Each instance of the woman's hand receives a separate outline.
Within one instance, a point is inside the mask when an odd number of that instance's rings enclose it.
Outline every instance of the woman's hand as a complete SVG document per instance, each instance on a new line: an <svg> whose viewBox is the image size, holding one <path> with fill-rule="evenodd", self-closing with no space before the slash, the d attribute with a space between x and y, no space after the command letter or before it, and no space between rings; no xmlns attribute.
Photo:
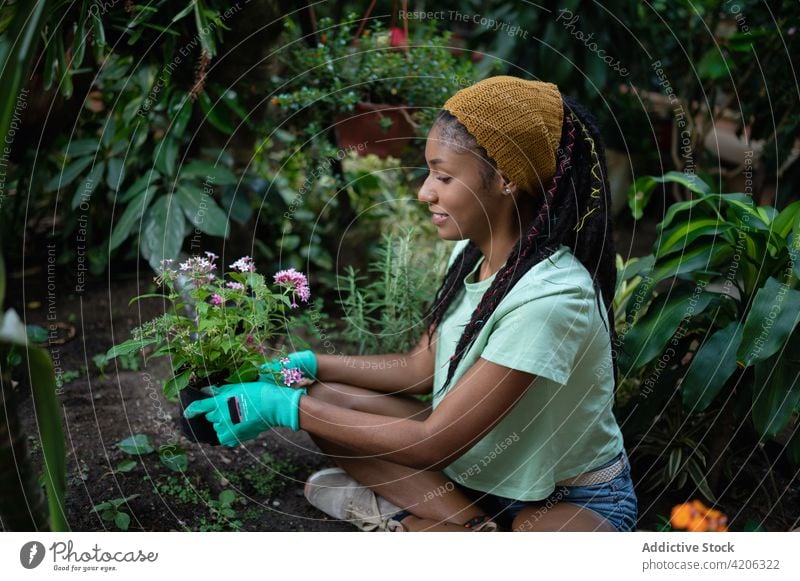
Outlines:
<svg viewBox="0 0 800 581"><path fill-rule="evenodd" d="M289 353L286 359L277 358L267 362L261 366L260 371L259 380L263 381L267 379L274 380L277 373L282 373L283 377L283 382L288 385L302 386L309 385L317 380L318 364L315 354L310 350ZM303 373L303 378L298 378L296 373L291 370L296 369Z"/></svg>
<svg viewBox="0 0 800 581"><path fill-rule="evenodd" d="M204 414L212 424L222 445L232 447L242 442L256 438L262 432L273 427L288 427L296 431L299 429L299 399L306 393L306 389L293 389L280 386L269 380L256 382L242 383L210 388L213 397L193 402L185 409L184 416L188 419Z"/></svg>

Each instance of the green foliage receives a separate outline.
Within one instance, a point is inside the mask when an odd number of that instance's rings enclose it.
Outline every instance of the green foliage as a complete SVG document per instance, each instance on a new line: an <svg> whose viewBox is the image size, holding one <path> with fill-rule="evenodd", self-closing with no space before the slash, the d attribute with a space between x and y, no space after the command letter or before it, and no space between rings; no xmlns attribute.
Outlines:
<svg viewBox="0 0 800 581"><path fill-rule="evenodd" d="M263 275L257 273L250 257L241 258L230 266L235 269L217 278L216 254L206 252L206 257L192 257L180 265L180 270L173 269L169 261L164 262L157 282L164 286L166 294L148 294L135 297L131 302L146 298L160 298L170 304L165 313L133 330L133 338L111 348L105 355L106 359L127 355L151 346L154 350L150 357L169 357L174 375L164 385L165 397L175 400L178 392L194 381L207 378L211 381L244 382L253 381L260 375L263 363L270 358L267 344L285 329L288 310L297 306L296 299L307 301L309 297L305 276L293 270L294 280L279 279L276 283L277 291L271 290ZM282 382L282 375L277 371L275 381Z"/></svg>
<svg viewBox="0 0 800 581"><path fill-rule="evenodd" d="M117 528L124 531L128 530L131 519L130 515L126 512L127 506L130 501L139 496L139 493L125 497L118 498L103 502L94 506L91 512L100 513L101 518L105 521L113 521Z"/></svg>
<svg viewBox="0 0 800 581"><path fill-rule="evenodd" d="M232 505L238 500L236 494L231 490L223 490L219 495L217 499L208 499L207 506L210 512L210 517L204 517L200 519L197 530L205 532L219 532L227 529L236 530L240 530L242 526L242 522L234 518L238 515Z"/></svg>
<svg viewBox="0 0 800 581"><path fill-rule="evenodd" d="M283 460L276 460L269 452L264 452L256 465L234 471L227 471L223 473L225 479L240 490L252 489L253 493L260 498L273 498L285 489L287 485L297 473L297 467L289 461Z"/></svg>
<svg viewBox="0 0 800 581"><path fill-rule="evenodd" d="M369 270L373 277L360 276L354 268L348 267L345 276L340 277L340 285L345 297L340 302L345 312L346 328L342 333L344 338L355 345L359 355L377 353L405 352L418 342L421 333L420 326L443 274L442 265L446 263L446 246L440 243L431 250L425 251L413 228L409 228L404 234L397 236L385 234L376 252L376 259L371 262Z"/></svg>
<svg viewBox="0 0 800 581"><path fill-rule="evenodd" d="M407 52L391 46L389 33L379 19L372 20L354 46L352 42L359 22L355 14L350 14L345 22L335 23L328 17L321 18L319 23L320 41L316 46L309 46L301 36L297 26L290 18L284 20L285 32L281 45L287 48L278 56L286 64L286 73L278 82L280 92L272 101L292 115L292 123L306 128L307 137L314 138L324 120L353 111L359 101L392 104L404 104L422 111L428 108L438 108L459 87L479 80L470 60L454 56L448 47L452 32L437 33L435 23L423 23L415 29L418 36L410 41L411 47Z"/></svg>
<svg viewBox="0 0 800 581"><path fill-rule="evenodd" d="M689 477L706 497L713 500L713 492L704 481L708 466L706 449L715 447L709 423L731 422L730 413L736 414L735 422L749 421L760 438L774 438L787 427L800 406L800 359L796 358L800 344L800 295L796 257L800 254L800 203L793 203L780 212L769 206L756 207L747 195L712 193L710 187L695 177L690 185L682 174L671 173L659 178L642 178L636 188L647 198L656 186L674 181L691 187L692 199L672 205L657 229L658 235L651 255L620 265L615 305L617 330L621 339L618 361L623 382L617 402L623 406L623 425L632 437L643 436L642 453L653 454L662 465L654 476L654 486L675 482L680 488ZM794 439L788 456L795 459L799 442ZM725 414L719 411L729 401Z"/></svg>
<svg viewBox="0 0 800 581"><path fill-rule="evenodd" d="M188 467L188 458L185 451L181 446L174 444L166 444L159 447L157 452L160 460L167 468L177 472L184 472ZM131 455L146 455L157 451L146 434L135 434L117 443L117 447L124 452ZM121 472L129 472L135 467L136 463L130 460L123 460L112 473Z"/></svg>

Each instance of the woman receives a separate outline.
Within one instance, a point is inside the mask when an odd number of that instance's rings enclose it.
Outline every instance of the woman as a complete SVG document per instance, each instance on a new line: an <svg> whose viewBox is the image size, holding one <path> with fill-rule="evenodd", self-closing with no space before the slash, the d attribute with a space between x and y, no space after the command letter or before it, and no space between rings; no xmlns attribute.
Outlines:
<svg viewBox="0 0 800 581"><path fill-rule="evenodd" d="M591 530L624 532L634 528L637 507L621 433L612 413L615 378L613 297L616 273L604 152L597 128L589 112L548 83L498 75L460 90L445 103L428 136L425 153L430 172L417 197L427 206L442 238L456 241L446 275L434 301L428 330L410 353L345 358L308 352L292 353L288 360L315 381L305 389L284 388L268 381L217 388L216 397L190 405L186 416L207 413L223 444L234 445L276 425L305 430L339 466L310 476L305 494L316 507L365 529L483 531ZM241 408L241 423L232 423L227 401L234 395ZM431 406L409 395L434 392ZM272 371L280 369L281 361L267 363Z"/></svg>

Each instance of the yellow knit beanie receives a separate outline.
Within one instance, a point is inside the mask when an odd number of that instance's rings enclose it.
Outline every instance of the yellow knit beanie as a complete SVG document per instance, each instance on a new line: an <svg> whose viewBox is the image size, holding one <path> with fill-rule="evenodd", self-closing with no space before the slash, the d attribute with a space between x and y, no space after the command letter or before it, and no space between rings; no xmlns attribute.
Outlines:
<svg viewBox="0 0 800 581"><path fill-rule="evenodd" d="M494 76L460 90L447 100L443 106L461 122L497 164L499 169L515 182L521 190L530 193L538 191L554 176L556 167L556 152L560 143L563 118L563 104L560 92L556 85L539 81L531 81L511 76Z"/></svg>

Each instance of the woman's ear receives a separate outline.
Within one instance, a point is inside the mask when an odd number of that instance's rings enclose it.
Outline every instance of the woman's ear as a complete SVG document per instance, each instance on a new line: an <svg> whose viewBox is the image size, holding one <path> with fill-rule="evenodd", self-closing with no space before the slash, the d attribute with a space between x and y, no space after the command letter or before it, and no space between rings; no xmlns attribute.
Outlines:
<svg viewBox="0 0 800 581"><path fill-rule="evenodd" d="M517 190L517 186L515 182L509 178L506 174L500 172L501 188L501 192L505 195L512 195L516 194Z"/></svg>

